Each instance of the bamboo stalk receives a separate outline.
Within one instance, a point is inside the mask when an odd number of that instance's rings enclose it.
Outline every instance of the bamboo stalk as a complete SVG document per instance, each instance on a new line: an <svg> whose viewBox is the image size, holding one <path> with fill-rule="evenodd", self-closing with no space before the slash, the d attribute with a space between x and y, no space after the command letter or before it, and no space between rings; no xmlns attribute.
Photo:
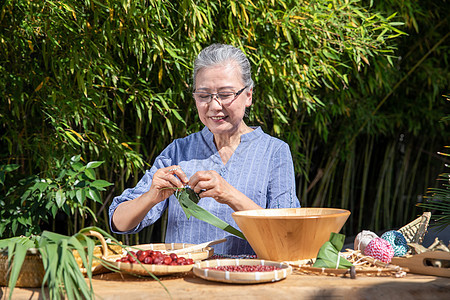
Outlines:
<svg viewBox="0 0 450 300"><path fill-rule="evenodd" d="M313 203L313 207L322 207L324 202L324 200L327 194L327 190L330 184L330 181L333 173L336 167L337 161L337 156L339 151L336 149L329 158L325 167L323 179L322 179L317 193Z"/></svg>
<svg viewBox="0 0 450 300"><path fill-rule="evenodd" d="M383 225L382 223L383 228L392 228L391 225L390 210L391 212L391 203L396 201L392 198L391 193L393 177L395 171L394 168L395 154L396 146L396 142L392 140L391 145L391 151L389 152L389 156L387 162L387 167L385 179L384 190L383 201L384 199Z"/></svg>
<svg viewBox="0 0 450 300"><path fill-rule="evenodd" d="M362 224L364 213L364 205L366 197L366 193L368 178L368 176L370 168L370 164L371 156L373 151L374 139L373 137L370 137L368 143L366 143L366 145L364 153L364 163L362 179L361 187L360 200L360 206L358 220L358 232L362 230Z"/></svg>
<svg viewBox="0 0 450 300"><path fill-rule="evenodd" d="M374 214L372 216L372 224L375 224L375 231L380 230L380 218L382 217L381 208L383 194L385 182L385 178L388 167L389 159L391 151L393 150L392 143L391 143L386 146L385 155L383 161L380 171L379 177L377 181L377 191L374 205L373 210Z"/></svg>
<svg viewBox="0 0 450 300"><path fill-rule="evenodd" d="M417 183L415 182L418 168L422 154L422 150L424 145L426 144L425 140L422 140L413 165L410 172L409 173L410 177L408 181L409 183L408 189L407 191L408 193L406 198L406 202L405 207L410 207L411 198L414 190L415 191L416 191ZM409 221L410 217L406 214L403 218L402 223L403 224Z"/></svg>
<svg viewBox="0 0 450 300"><path fill-rule="evenodd" d="M403 157L401 167L397 175L397 179L393 196L394 199L397 199L396 206L392 205L391 208L391 212L390 219L401 220L405 212L404 207L405 209L403 196L405 190L407 174L408 174L409 162L411 156L412 148L411 144L406 145L405 153ZM395 211L398 213L394 214L394 212Z"/></svg>

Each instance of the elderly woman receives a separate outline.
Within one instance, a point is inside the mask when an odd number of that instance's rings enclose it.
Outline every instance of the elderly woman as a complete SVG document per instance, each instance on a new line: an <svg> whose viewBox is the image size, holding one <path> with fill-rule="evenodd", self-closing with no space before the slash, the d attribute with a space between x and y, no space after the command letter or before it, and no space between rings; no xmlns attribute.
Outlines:
<svg viewBox="0 0 450 300"><path fill-rule="evenodd" d="M135 188L124 190L121 196L114 198L109 210L111 229L117 233L135 233L152 224L168 209L168 217L165 243L191 243L196 244L226 237L228 242L214 246L216 254L254 254L248 242L195 218L187 219L174 194L174 190L189 185L200 197L199 205L234 227L238 228L231 215L235 211L255 209L299 207L299 202L296 195L293 163L289 147L285 142L264 133L260 127L251 128L243 120L246 108L252 105L253 83L250 64L244 53L231 45L214 44L201 51L194 63L193 85L194 89L193 95L200 120L205 126L201 131L173 141L156 159L151 169L146 172Z"/></svg>

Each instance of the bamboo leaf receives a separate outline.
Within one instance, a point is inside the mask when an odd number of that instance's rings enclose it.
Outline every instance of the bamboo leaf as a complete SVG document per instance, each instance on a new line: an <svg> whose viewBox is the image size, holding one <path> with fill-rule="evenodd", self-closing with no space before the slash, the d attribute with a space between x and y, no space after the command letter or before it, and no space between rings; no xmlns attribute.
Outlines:
<svg viewBox="0 0 450 300"><path fill-rule="evenodd" d="M228 232L241 238L245 240L245 236L240 231L235 228L212 214L198 205L195 201L198 202L199 198L193 190L189 188L186 188L176 192L176 196L181 206L185 212L188 219L191 215L198 219L206 222L212 225Z"/></svg>
<svg viewBox="0 0 450 300"><path fill-rule="evenodd" d="M76 144L80 146L81 144L77 141L79 140L76 140L70 132L66 131L65 132L66 136L73 142Z"/></svg>

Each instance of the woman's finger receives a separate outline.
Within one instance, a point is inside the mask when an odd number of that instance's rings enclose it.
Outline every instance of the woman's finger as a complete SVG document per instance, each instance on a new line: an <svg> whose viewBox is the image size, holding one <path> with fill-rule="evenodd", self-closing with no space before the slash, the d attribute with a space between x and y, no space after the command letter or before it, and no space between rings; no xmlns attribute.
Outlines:
<svg viewBox="0 0 450 300"><path fill-rule="evenodd" d="M173 175L176 175L181 182L185 185L187 184L189 180L184 172L181 168L182 167L177 166L177 167L169 169L170 172L173 172Z"/></svg>
<svg viewBox="0 0 450 300"><path fill-rule="evenodd" d="M177 168L170 167L164 169L161 175L161 179L164 181L166 186L168 187L172 187L183 188L184 186L183 182L179 179L180 175L182 177L187 177L184 174L179 167Z"/></svg>

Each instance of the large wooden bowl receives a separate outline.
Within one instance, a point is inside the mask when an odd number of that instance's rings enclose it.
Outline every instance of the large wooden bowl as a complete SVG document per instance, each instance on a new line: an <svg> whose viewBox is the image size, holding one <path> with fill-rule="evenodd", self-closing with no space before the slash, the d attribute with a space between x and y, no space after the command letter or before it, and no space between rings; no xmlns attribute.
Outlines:
<svg viewBox="0 0 450 300"><path fill-rule="evenodd" d="M329 240L331 232L339 232L350 215L350 211L342 209L326 208L287 208L285 209L269 209L253 210L234 212L232 215L237 224L256 253L259 259L263 259L275 261L289 261L294 262L300 260L315 258L320 248L325 242Z"/></svg>

